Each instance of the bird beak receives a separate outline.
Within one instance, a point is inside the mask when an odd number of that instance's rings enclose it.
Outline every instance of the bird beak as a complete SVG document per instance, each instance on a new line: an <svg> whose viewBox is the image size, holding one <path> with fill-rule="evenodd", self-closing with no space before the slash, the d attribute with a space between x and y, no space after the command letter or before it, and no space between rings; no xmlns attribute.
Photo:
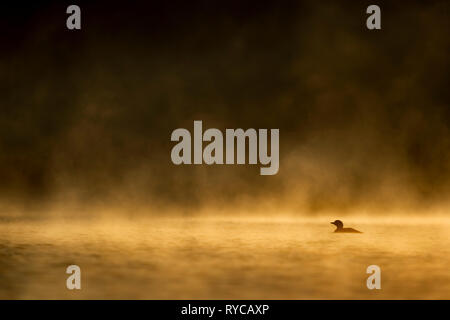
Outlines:
<svg viewBox="0 0 450 320"><path fill-rule="evenodd" d="M334 222L329 222L334 225L336 223Z"/></svg>

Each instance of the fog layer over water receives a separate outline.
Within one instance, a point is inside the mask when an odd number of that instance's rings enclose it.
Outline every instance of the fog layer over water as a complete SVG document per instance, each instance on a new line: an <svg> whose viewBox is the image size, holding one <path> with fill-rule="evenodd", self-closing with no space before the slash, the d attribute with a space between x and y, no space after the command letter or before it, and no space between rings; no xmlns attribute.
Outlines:
<svg viewBox="0 0 450 320"><path fill-rule="evenodd" d="M448 269L450 262L450 225L448 221L399 219L393 220L351 218L345 225L362 230L364 234L334 234L328 219L321 218L316 220L239 218L229 219L205 218L173 218L136 221L73 222L69 221L35 222L11 221L0 224L0 298L24 299L51 298L76 299L80 298L113 299L354 299L450 299L450 276ZM66 267L72 264L80 265L82 273L82 291L66 290ZM366 286L366 267L373 264L381 267L381 290L368 290Z"/></svg>

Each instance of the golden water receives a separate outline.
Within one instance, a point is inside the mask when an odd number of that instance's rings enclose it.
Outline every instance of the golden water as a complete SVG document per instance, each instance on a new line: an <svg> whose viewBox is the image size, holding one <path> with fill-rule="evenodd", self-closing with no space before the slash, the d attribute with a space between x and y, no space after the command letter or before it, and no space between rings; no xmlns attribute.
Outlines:
<svg viewBox="0 0 450 320"><path fill-rule="evenodd" d="M0 223L0 298L5 299L450 299L450 223L437 220L392 220L344 220L349 226L362 230L364 234L334 234L328 219L241 219L181 218L180 219L120 220L95 222L49 221L36 222L13 221ZM82 275L82 290L66 290L66 267L72 264L80 265ZM381 267L381 290L368 290L366 286L366 267L373 264Z"/></svg>

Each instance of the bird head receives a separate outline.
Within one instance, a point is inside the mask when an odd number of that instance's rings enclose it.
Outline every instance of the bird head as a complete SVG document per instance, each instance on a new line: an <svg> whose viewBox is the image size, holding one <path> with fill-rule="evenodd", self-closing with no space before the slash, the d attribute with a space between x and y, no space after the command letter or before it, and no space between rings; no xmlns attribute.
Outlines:
<svg viewBox="0 0 450 320"><path fill-rule="evenodd" d="M343 226L343 222L340 220L336 220L333 222L330 223L334 225L338 228L342 228Z"/></svg>

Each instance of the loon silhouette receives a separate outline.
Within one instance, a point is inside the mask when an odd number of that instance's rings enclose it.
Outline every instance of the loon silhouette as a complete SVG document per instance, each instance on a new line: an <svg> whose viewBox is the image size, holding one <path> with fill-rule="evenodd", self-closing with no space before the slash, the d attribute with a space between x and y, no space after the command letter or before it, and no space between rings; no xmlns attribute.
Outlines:
<svg viewBox="0 0 450 320"><path fill-rule="evenodd" d="M333 222L330 223L333 224L338 228L333 232L338 233L363 233L359 231L352 228L343 228L343 222L340 220L336 220Z"/></svg>

